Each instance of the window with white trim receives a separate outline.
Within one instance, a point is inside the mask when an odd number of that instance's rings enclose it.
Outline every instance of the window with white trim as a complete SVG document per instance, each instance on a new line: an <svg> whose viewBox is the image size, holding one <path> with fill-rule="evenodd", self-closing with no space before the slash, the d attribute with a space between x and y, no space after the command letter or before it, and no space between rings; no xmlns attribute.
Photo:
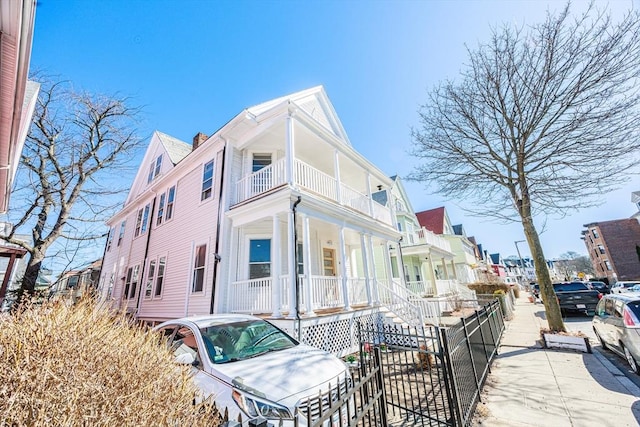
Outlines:
<svg viewBox="0 0 640 427"><path fill-rule="evenodd" d="M140 235L141 224L142 224L143 209L139 209L137 212L136 219L136 224L135 228L134 237L136 237Z"/></svg>
<svg viewBox="0 0 640 427"><path fill-rule="evenodd" d="M162 155L161 155L157 157L155 161L151 163L149 170L148 179L148 183L151 183L160 173L162 162Z"/></svg>
<svg viewBox="0 0 640 427"><path fill-rule="evenodd" d="M141 234L144 234L147 230L148 223L149 221L149 216L150 206L151 205L147 204L144 209L143 214L141 229Z"/></svg>
<svg viewBox="0 0 640 427"><path fill-rule="evenodd" d="M163 220L164 210L165 200L166 194L164 193L160 195L160 197L158 207L156 225L161 225L161 224Z"/></svg>
<svg viewBox="0 0 640 427"><path fill-rule="evenodd" d="M120 226L119 238L118 236L117 246L120 246L124 236L125 232L126 221L122 221L122 222Z"/></svg>
<svg viewBox="0 0 640 427"><path fill-rule="evenodd" d="M201 201L209 198L212 196L213 184L214 166L214 162L215 161L211 160L204 165L203 172L203 176L201 196Z"/></svg>
<svg viewBox="0 0 640 427"><path fill-rule="evenodd" d="M198 245L195 250L195 256L193 273L193 277L192 292L202 292L204 285L205 270L206 254L207 245Z"/></svg>
<svg viewBox="0 0 640 427"><path fill-rule="evenodd" d="M176 190L175 186L172 186L168 191L166 211L166 219L167 221L171 219L173 215L175 198Z"/></svg>
<svg viewBox="0 0 640 427"><path fill-rule="evenodd" d="M152 294L152 288L155 277L156 265L156 260L154 259L149 261L145 287L145 298L151 298Z"/></svg>
<svg viewBox="0 0 640 427"><path fill-rule="evenodd" d="M111 228L109 232L108 237L106 251L110 251L112 244L115 232L115 228Z"/></svg>
<svg viewBox="0 0 640 427"><path fill-rule="evenodd" d="M133 273L131 279L131 283L129 295L129 299L131 299L135 298L137 291L138 282L139 278L139 272L140 266L136 264L133 268Z"/></svg>
<svg viewBox="0 0 640 427"><path fill-rule="evenodd" d="M251 239L249 243L249 279L263 278L271 276L271 239Z"/></svg>
<svg viewBox="0 0 640 427"><path fill-rule="evenodd" d="M155 287L154 293L154 297L160 297L162 293L163 281L165 273L166 261L166 257L164 256L159 258Z"/></svg>

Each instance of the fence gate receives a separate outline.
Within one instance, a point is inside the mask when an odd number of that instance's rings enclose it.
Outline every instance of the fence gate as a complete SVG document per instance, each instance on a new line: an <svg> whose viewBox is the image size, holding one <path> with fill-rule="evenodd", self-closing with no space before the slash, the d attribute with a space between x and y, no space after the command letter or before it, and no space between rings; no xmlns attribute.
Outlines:
<svg viewBox="0 0 640 427"><path fill-rule="evenodd" d="M362 352L365 358L374 350L380 353L380 365L382 372L388 415L388 426L456 426L456 412L454 392L451 382L450 365L445 363L439 328L430 326L420 328L383 324L361 326L360 337Z"/></svg>

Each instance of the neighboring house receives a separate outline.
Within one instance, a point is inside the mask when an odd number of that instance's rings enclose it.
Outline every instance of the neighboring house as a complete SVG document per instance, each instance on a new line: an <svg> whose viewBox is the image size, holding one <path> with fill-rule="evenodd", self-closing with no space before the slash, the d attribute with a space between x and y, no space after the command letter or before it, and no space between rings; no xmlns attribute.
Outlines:
<svg viewBox="0 0 640 427"><path fill-rule="evenodd" d="M432 297L455 294L459 292L458 283L455 273L454 258L455 256L447 239L420 225L403 185L399 177L391 177L394 183L390 193L394 201L394 209L397 227L402 234L402 238L400 242L400 250L393 253L392 265L394 269L394 277L404 277L408 288L417 295Z"/></svg>
<svg viewBox="0 0 640 427"><path fill-rule="evenodd" d="M494 274L500 281L504 281L507 276L506 271L505 263L503 258L499 253L495 253L489 255L491 259L491 267Z"/></svg>
<svg viewBox="0 0 640 427"><path fill-rule="evenodd" d="M478 281L478 276L475 271L478 267L478 260L476 256L476 245L472 241L468 239L462 225L453 225L448 216L445 207L439 207L434 209L422 211L415 214L421 226L446 239L449 243L454 257L449 268L443 264L442 268L436 268L437 274L442 278L454 278L461 283L472 283Z"/></svg>
<svg viewBox="0 0 640 427"><path fill-rule="evenodd" d="M102 259L93 262L80 268L63 273L52 287L50 293L53 298L63 298L75 302L87 293L91 293L97 289L101 270Z"/></svg>
<svg viewBox="0 0 640 427"><path fill-rule="evenodd" d="M594 268L596 277L607 277L612 284L619 280L640 280L640 222L633 218L623 219L590 223L583 226L587 228L581 232L590 258Z"/></svg>
<svg viewBox="0 0 640 427"><path fill-rule="evenodd" d="M321 319L317 315L364 311L399 300L395 289L404 287L403 277L394 281L390 253L402 235L396 229L392 199L388 192L395 183L353 148L323 88L319 86L246 109L209 137L199 133L190 145L159 132L154 133L123 209L108 221L109 231L100 282L100 295L149 324L181 316L219 312L238 312L266 315L291 332L295 328L300 334L300 322L315 318L314 329ZM316 343L335 331L309 330L306 342ZM340 320L339 330L348 333L349 326Z"/></svg>
<svg viewBox="0 0 640 427"><path fill-rule="evenodd" d="M36 0L0 0L0 8L2 12L0 18L0 90L0 214L7 214L10 195L23 147L33 114L39 89L39 84L27 80L28 76L34 25ZM3 273L3 280L0 289L0 307L3 303L7 290L11 290L11 286L22 273L14 270L27 252L14 245L3 244L0 239L0 269ZM2 224L3 232L11 224Z"/></svg>
<svg viewBox="0 0 640 427"><path fill-rule="evenodd" d="M635 206L638 211L631 217L637 219L640 223L640 191L636 191L631 193L631 201Z"/></svg>
<svg viewBox="0 0 640 427"><path fill-rule="evenodd" d="M0 292L0 310L5 311L10 305L12 300L16 300L13 291L19 289L22 278L26 269L26 259L27 251L18 245L4 242L0 247L0 275L1 279ZM12 226L8 223L0 223L0 238L9 234ZM16 235L15 238L30 243L31 237L27 235Z"/></svg>

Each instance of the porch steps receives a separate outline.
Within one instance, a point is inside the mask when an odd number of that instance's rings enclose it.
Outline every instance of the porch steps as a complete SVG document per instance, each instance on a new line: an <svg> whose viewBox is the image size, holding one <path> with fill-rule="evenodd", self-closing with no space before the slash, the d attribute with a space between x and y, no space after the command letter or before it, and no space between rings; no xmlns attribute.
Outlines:
<svg viewBox="0 0 640 427"><path fill-rule="evenodd" d="M414 333L416 332L416 329L410 325L392 311L392 310L385 306L381 306L379 310L384 315L384 321L386 324L403 326L401 327L405 328L409 328L409 332Z"/></svg>

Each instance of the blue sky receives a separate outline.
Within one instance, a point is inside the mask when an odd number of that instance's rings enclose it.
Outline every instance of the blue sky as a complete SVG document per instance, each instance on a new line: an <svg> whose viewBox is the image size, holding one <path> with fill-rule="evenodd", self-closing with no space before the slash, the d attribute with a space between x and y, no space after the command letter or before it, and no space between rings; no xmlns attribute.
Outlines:
<svg viewBox="0 0 640 427"><path fill-rule="evenodd" d="M133 103L144 106L140 133L148 138L155 129L189 142L198 131L211 134L246 107L322 83L355 148L389 175L406 176L411 170L412 160L408 154L411 126L418 126L418 107L426 101L426 91L442 80L455 79L467 59L465 44L471 47L488 38L491 27L504 23L531 24L543 19L547 6L556 11L565 3L558 1L316 1L76 0L38 0L31 66L72 81L77 88L99 93L131 95ZM629 193L640 189L637 181L608 196L604 206L574 213L561 220L549 219L541 239L548 259L567 251L586 252L579 233L587 222L624 218L635 213ZM524 239L520 226L496 224L464 213L456 204L464 205L464 201L452 202L427 193L421 184L404 182L416 212L445 205L453 223L463 223L468 235L474 235L490 252L501 252L504 256L516 254L514 241ZM632 0L616 0L608 4L615 17L634 6ZM585 7L585 1L573 1L575 11ZM529 249L520 244L523 255L529 254ZM603 8L608 3L596 2Z"/></svg>

